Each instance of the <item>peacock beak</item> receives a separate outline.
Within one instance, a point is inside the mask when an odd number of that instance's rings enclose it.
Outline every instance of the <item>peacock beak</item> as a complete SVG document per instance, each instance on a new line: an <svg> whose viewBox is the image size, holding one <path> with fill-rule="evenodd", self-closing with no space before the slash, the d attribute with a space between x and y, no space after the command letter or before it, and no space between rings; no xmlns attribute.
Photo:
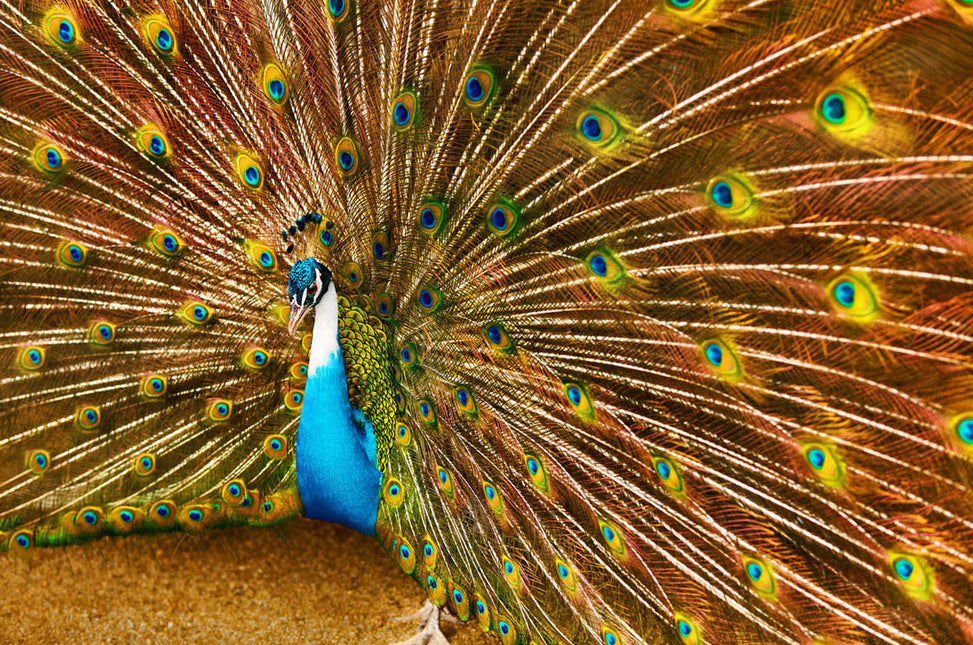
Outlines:
<svg viewBox="0 0 973 645"><path fill-rule="evenodd" d="M295 335L297 329L306 315L312 308L307 306L292 304L290 310L288 329L290 335Z"/></svg>

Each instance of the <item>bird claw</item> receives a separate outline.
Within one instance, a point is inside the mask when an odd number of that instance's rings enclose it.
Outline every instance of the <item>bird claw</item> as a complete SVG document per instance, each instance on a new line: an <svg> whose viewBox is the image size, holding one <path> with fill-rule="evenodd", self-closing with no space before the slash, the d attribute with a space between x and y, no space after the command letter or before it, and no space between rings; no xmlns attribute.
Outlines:
<svg viewBox="0 0 973 645"><path fill-rule="evenodd" d="M440 618L446 622L460 622L447 614L442 614L434 604L427 600L419 611L411 615L393 619L394 622L419 620L418 633L409 639L391 645L451 645L439 629Z"/></svg>

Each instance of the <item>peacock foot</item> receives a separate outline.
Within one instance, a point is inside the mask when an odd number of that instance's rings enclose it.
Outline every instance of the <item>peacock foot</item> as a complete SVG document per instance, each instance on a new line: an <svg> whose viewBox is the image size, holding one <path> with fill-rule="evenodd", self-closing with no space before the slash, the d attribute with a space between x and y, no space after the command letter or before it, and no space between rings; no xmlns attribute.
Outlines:
<svg viewBox="0 0 973 645"><path fill-rule="evenodd" d="M445 613L441 612L437 606L427 600L419 611L411 615L393 619L395 621L419 621L418 632L410 639L392 645L450 645L449 642L440 630L440 620L457 624L460 621Z"/></svg>

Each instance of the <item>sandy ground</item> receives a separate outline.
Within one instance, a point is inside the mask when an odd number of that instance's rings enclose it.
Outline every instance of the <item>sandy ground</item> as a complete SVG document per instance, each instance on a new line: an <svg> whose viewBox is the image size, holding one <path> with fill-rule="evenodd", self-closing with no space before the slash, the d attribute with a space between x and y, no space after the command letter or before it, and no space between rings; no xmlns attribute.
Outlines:
<svg viewBox="0 0 973 645"><path fill-rule="evenodd" d="M107 538L76 547L38 550L31 564L24 564L0 557L0 642L20 645L152 643L158 645L273 645L388 644L414 635L414 623L393 622L390 618L414 613L424 602L424 592L400 571L374 540L337 526L300 519L272 528L215 530L199 536L176 534ZM456 627L447 625L442 629L453 645L494 645L498 642L471 624Z"/></svg>

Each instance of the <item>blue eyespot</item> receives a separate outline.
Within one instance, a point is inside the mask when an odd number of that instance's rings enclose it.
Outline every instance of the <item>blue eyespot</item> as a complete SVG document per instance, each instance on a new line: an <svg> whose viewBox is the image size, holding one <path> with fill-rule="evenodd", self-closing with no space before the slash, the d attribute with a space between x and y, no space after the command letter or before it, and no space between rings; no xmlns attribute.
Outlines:
<svg viewBox="0 0 973 645"><path fill-rule="evenodd" d="M159 517L164 518L168 517L170 514L170 508L166 504L161 504L156 508L156 512Z"/></svg>
<svg viewBox="0 0 973 645"><path fill-rule="evenodd" d="M845 280L840 282L834 287L833 292L835 298L839 304L846 308L850 308L854 305L855 299L855 285L849 281Z"/></svg>
<svg viewBox="0 0 973 645"><path fill-rule="evenodd" d="M719 181L712 186L711 193L711 197L714 203L715 203L722 208L730 208L733 204L732 190L729 184L725 181Z"/></svg>
<svg viewBox="0 0 973 645"><path fill-rule="evenodd" d="M597 117L593 115L589 115L582 120L581 127L581 132L586 139L596 142L602 138L602 132L601 125Z"/></svg>
<svg viewBox="0 0 973 645"><path fill-rule="evenodd" d="M203 512L198 509L193 509L189 511L188 516L191 521L197 522L203 520Z"/></svg>
<svg viewBox="0 0 973 645"><path fill-rule="evenodd" d="M274 79L269 82L267 88L272 99L279 102L283 99L285 92L285 84L279 79Z"/></svg>
<svg viewBox="0 0 973 645"><path fill-rule="evenodd" d="M373 243L373 253L375 258L379 260L385 259L386 251L384 246L381 242L377 241Z"/></svg>
<svg viewBox="0 0 973 645"><path fill-rule="evenodd" d="M64 44L71 44L74 40L74 33L75 33L73 25L67 20L62 20L59 25L58 30L58 37Z"/></svg>
<svg viewBox="0 0 973 645"><path fill-rule="evenodd" d="M411 349L408 347L403 348L401 354L402 358L406 363L411 362L412 358Z"/></svg>
<svg viewBox="0 0 973 645"><path fill-rule="evenodd" d="M606 277L608 272L607 262L604 256L600 254L594 254L589 261L589 266L594 273L600 277Z"/></svg>
<svg viewBox="0 0 973 645"><path fill-rule="evenodd" d="M321 243L325 246L330 246L333 240L332 232L327 230L321 233L319 237Z"/></svg>
<svg viewBox="0 0 973 645"><path fill-rule="evenodd" d="M438 586L437 582L434 577L430 575L428 576L427 577L427 584L431 590L435 590Z"/></svg>
<svg viewBox="0 0 973 645"><path fill-rule="evenodd" d="M461 604L463 601L463 594L458 590L454 590L452 595L454 600L456 604Z"/></svg>
<svg viewBox="0 0 973 645"><path fill-rule="evenodd" d="M508 575L512 575L514 571L514 569L512 563L508 561L507 563L506 561L504 566L505 570Z"/></svg>
<svg viewBox="0 0 973 645"><path fill-rule="evenodd" d="M154 465L154 463L151 457L145 456L141 458L140 462L143 468L147 470L152 469Z"/></svg>
<svg viewBox="0 0 973 645"><path fill-rule="evenodd" d="M345 10L345 0L328 0L328 9L332 16L337 17L341 16Z"/></svg>
<svg viewBox="0 0 973 645"><path fill-rule="evenodd" d="M567 389L567 393L568 397L572 403L576 406L580 405L581 401L581 394L580 389L575 386L569 386Z"/></svg>
<svg viewBox="0 0 973 645"><path fill-rule="evenodd" d="M25 535L21 534L16 537L16 541L19 547L27 549L30 545L30 539Z"/></svg>
<svg viewBox="0 0 973 645"><path fill-rule="evenodd" d="M274 505L272 501L265 501L262 505L262 511L265 513L269 513L273 511L274 509Z"/></svg>
<svg viewBox="0 0 973 645"><path fill-rule="evenodd" d="M615 539L616 535L613 529L606 525L602 527L602 532L607 542L612 543Z"/></svg>
<svg viewBox="0 0 973 645"><path fill-rule="evenodd" d="M260 182L260 172L255 166L251 165L246 168L244 172L244 177L247 183L251 186L258 186Z"/></svg>
<svg viewBox="0 0 973 645"><path fill-rule="evenodd" d="M448 479L448 475L447 474L444 470L440 470L439 473L439 478L441 482L441 483L446 484Z"/></svg>
<svg viewBox="0 0 973 645"><path fill-rule="evenodd" d="M83 514L82 518L88 525L95 525L98 521L98 515L92 511L88 511Z"/></svg>
<svg viewBox="0 0 973 645"><path fill-rule="evenodd" d="M393 117L397 126L404 126L408 124L411 118L411 114L408 108L401 101L395 104L393 111Z"/></svg>
<svg viewBox="0 0 973 645"><path fill-rule="evenodd" d="M81 249L77 245L71 244L73 245L69 245L68 250L70 256L73 261L79 263L83 260L84 255Z"/></svg>
<svg viewBox="0 0 973 645"><path fill-rule="evenodd" d="M507 635L510 629L509 624L502 620L498 620L498 626L499 630L503 635Z"/></svg>
<svg viewBox="0 0 973 645"><path fill-rule="evenodd" d="M486 608L484 603L483 602L478 600L476 603L476 607L477 613L481 615L485 613L486 612Z"/></svg>
<svg viewBox="0 0 973 645"><path fill-rule="evenodd" d="M465 90L467 98L472 102L476 103L482 100L484 96L484 91L480 80L475 76L471 76L468 80L466 84Z"/></svg>
<svg viewBox="0 0 973 645"><path fill-rule="evenodd" d="M167 52L171 50L173 43L173 39L171 34L166 28L161 28L156 37L156 44L160 50Z"/></svg>
<svg viewBox="0 0 973 645"><path fill-rule="evenodd" d="M716 366L720 366L723 361L723 350L717 343L711 343L706 347L705 352L706 356L710 363Z"/></svg>
<svg viewBox="0 0 973 645"><path fill-rule="evenodd" d="M493 487L489 485L488 484L485 488L485 492L488 499L493 500L496 495L496 493Z"/></svg>
<svg viewBox="0 0 973 645"><path fill-rule="evenodd" d="M282 443L277 439L272 439L270 443L272 450L278 451L282 449Z"/></svg>
<svg viewBox="0 0 973 645"><path fill-rule="evenodd" d="M535 459L531 458L527 462L528 468L533 475L537 474L539 470L539 463Z"/></svg>
<svg viewBox="0 0 973 645"><path fill-rule="evenodd" d="M236 484L232 484L228 487L228 491L231 497L235 497L240 496L241 492L240 486Z"/></svg>
<svg viewBox="0 0 973 645"><path fill-rule="evenodd" d="M684 638L689 636L692 632L692 627L686 621L678 620L677 627L680 633Z"/></svg>
<svg viewBox="0 0 973 645"><path fill-rule="evenodd" d="M566 579L568 577L569 573L568 569L563 565L558 565L558 574L562 579Z"/></svg>
<svg viewBox="0 0 973 645"><path fill-rule="evenodd" d="M426 208L421 211L420 218L420 222L423 227L427 229L432 229L435 227L436 221L435 215L430 208Z"/></svg>
<svg viewBox="0 0 973 645"><path fill-rule="evenodd" d="M389 488L389 492L392 497L396 496L399 494L400 490L399 486L395 484L394 484Z"/></svg>
<svg viewBox="0 0 973 645"><path fill-rule="evenodd" d="M48 165L52 170L59 168L61 164L61 159L60 155L56 150L52 148L48 148L46 156Z"/></svg>
<svg viewBox="0 0 973 645"><path fill-rule="evenodd" d="M344 171L349 171L353 168L354 164L354 158L351 153L346 151L342 151L339 155L339 164Z"/></svg>
<svg viewBox="0 0 973 645"><path fill-rule="evenodd" d="M846 118L845 98L838 92L827 95L822 102L820 110L822 115L828 122L838 125L842 124Z"/></svg>
<svg viewBox="0 0 973 645"><path fill-rule="evenodd" d="M35 457L35 462L39 468L44 469L47 465L47 459L45 455L41 454L37 454Z"/></svg>
<svg viewBox="0 0 973 645"><path fill-rule="evenodd" d="M108 340L112 337L112 330L110 326L103 324L98 326L98 331L100 335L103 339Z"/></svg>
<svg viewBox="0 0 973 645"><path fill-rule="evenodd" d="M423 552L426 557L432 557L433 553L433 549L431 545L430 544L426 544L423 549Z"/></svg>
<svg viewBox="0 0 973 645"><path fill-rule="evenodd" d="M165 249L171 253L177 252L179 246L178 242L174 236L170 234L165 234L163 237L162 242Z"/></svg>
<svg viewBox="0 0 973 645"><path fill-rule="evenodd" d="M469 396L468 392L464 389L461 388L457 390L457 397L461 405L464 406L468 405L469 400Z"/></svg>
<svg viewBox="0 0 973 645"><path fill-rule="evenodd" d="M813 448L807 452L807 459L812 467L817 470L821 470L825 462L826 457L823 451L817 448Z"/></svg>
<svg viewBox="0 0 973 645"><path fill-rule="evenodd" d="M502 208L495 208L491 214L491 221L493 225L497 230L502 231L507 228L507 218Z"/></svg>
<svg viewBox="0 0 973 645"><path fill-rule="evenodd" d="M149 148L151 153L156 156L162 156L165 152L165 142L158 136L152 136L150 141Z"/></svg>
<svg viewBox="0 0 973 645"><path fill-rule="evenodd" d="M956 431L959 438L964 444L973 444L973 418L966 418L959 422L956 427Z"/></svg>
<svg viewBox="0 0 973 645"><path fill-rule="evenodd" d="M132 522L134 520L134 516L132 512L127 510L124 510L119 513L119 517L123 522L128 523Z"/></svg>
<svg viewBox="0 0 973 645"><path fill-rule="evenodd" d="M88 421L92 423L96 422L98 420L98 416L96 412L92 409L87 409L85 412L85 416Z"/></svg>
<svg viewBox="0 0 973 645"><path fill-rule="evenodd" d="M193 312L194 318L200 321L206 320L207 316L207 312L205 308L199 305L194 307Z"/></svg>
<svg viewBox="0 0 973 645"><path fill-rule="evenodd" d="M426 308L430 308L433 303L433 298L431 292L427 290L422 290L424 291L420 292L419 301L422 306Z"/></svg>
<svg viewBox="0 0 973 645"><path fill-rule="evenodd" d="M656 468L658 473L663 480L668 480L671 475L671 468L669 464L663 461L658 461Z"/></svg>
<svg viewBox="0 0 973 645"><path fill-rule="evenodd" d="M894 568L898 576L903 580L909 580L914 572L914 565L905 558L899 558L894 563Z"/></svg>
<svg viewBox="0 0 973 645"><path fill-rule="evenodd" d="M495 344L499 344L502 340L502 334L498 326L494 325L488 328L487 333L490 340Z"/></svg>
<svg viewBox="0 0 973 645"><path fill-rule="evenodd" d="M269 268L273 267L274 263L274 257L269 251L265 251L259 255L259 261L262 267Z"/></svg>
<svg viewBox="0 0 973 645"><path fill-rule="evenodd" d="M407 545L402 545L399 552L402 559L408 559L412 553Z"/></svg>
<svg viewBox="0 0 973 645"><path fill-rule="evenodd" d="M753 562L749 562L746 567L747 572L751 579L755 581L759 581L763 574L763 568L758 564Z"/></svg>
<svg viewBox="0 0 973 645"><path fill-rule="evenodd" d="M420 408L421 412L424 417L428 417L430 413L430 408L428 404L424 402L420 404Z"/></svg>

